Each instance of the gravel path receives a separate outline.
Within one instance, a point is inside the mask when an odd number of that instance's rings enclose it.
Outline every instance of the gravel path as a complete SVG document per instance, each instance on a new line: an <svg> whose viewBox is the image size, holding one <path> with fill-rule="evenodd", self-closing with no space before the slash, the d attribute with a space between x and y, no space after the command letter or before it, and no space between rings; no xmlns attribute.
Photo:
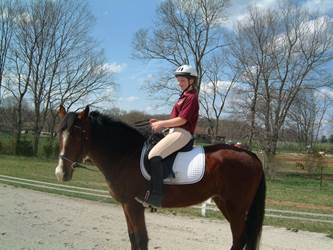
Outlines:
<svg viewBox="0 0 333 250"><path fill-rule="evenodd" d="M117 205L101 203L40 192L0 184L0 250L37 249L57 250L66 249L130 249L125 220L121 208ZM192 218L146 212L146 216L150 241L150 249L187 250L208 249L230 249L231 239L229 225L223 221L213 221L201 218ZM333 240L326 237L322 234L305 232L292 232L284 229L264 226L261 249L292 250L333 250Z"/></svg>

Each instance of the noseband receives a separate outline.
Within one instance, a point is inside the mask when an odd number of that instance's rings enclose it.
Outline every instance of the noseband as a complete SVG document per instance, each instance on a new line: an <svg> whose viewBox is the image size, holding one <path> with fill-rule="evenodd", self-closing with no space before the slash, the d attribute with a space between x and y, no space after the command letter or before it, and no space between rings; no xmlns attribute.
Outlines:
<svg viewBox="0 0 333 250"><path fill-rule="evenodd" d="M75 168L80 166L81 164L77 161L79 160L73 160L69 158L64 155L59 155L59 158L65 161L67 161L71 163L70 167L71 167L73 171ZM81 135L81 141L80 152L79 156L81 156L83 152L83 146L84 140L86 140L89 138L85 137L84 137L86 133L86 130L81 127L77 125L74 125L74 127L80 129Z"/></svg>

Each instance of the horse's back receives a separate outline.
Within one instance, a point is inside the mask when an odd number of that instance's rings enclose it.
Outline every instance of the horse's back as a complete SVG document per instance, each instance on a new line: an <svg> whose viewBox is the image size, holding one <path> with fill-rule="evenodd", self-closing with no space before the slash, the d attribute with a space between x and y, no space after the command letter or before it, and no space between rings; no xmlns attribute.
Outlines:
<svg viewBox="0 0 333 250"><path fill-rule="evenodd" d="M226 144L217 144L213 145L210 145L203 147L206 155L206 165L207 171L221 171L227 174L226 171L229 173L234 173L238 175L248 174L263 173L262 165L260 160L256 154L246 149L241 148Z"/></svg>

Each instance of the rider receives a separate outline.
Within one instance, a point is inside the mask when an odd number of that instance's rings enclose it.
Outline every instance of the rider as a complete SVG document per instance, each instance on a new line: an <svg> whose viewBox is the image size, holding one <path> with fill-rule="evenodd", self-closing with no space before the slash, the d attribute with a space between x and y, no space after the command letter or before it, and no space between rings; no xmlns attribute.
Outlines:
<svg viewBox="0 0 333 250"><path fill-rule="evenodd" d="M193 136L198 118L199 108L198 96L196 88L198 77L195 69L189 65L182 65L176 69L175 76L182 91L182 93L173 108L170 117L170 119L164 120L151 119L150 122L152 129L157 132L165 128L170 128L168 134L152 148L148 156L151 167L152 189L146 202L153 207L161 207L161 202L163 194L163 167L162 160L171 154L180 149L190 142Z"/></svg>

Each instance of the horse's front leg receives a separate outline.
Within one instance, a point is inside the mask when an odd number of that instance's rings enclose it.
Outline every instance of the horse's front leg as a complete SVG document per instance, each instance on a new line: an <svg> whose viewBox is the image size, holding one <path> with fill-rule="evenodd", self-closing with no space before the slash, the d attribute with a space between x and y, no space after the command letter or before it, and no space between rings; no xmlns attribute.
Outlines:
<svg viewBox="0 0 333 250"><path fill-rule="evenodd" d="M134 250L147 250L148 248L148 236L145 221L144 213L144 209L141 204L137 203L133 198L133 202L122 204L126 219L127 223L129 236L131 244L131 249Z"/></svg>
<svg viewBox="0 0 333 250"><path fill-rule="evenodd" d="M126 221L127 223L128 233L131 245L131 250L135 250L139 249L139 248L136 243L135 236L132 224L129 218L129 216L127 210L126 208L125 210L125 206L126 205L122 204L124 213L125 215Z"/></svg>

